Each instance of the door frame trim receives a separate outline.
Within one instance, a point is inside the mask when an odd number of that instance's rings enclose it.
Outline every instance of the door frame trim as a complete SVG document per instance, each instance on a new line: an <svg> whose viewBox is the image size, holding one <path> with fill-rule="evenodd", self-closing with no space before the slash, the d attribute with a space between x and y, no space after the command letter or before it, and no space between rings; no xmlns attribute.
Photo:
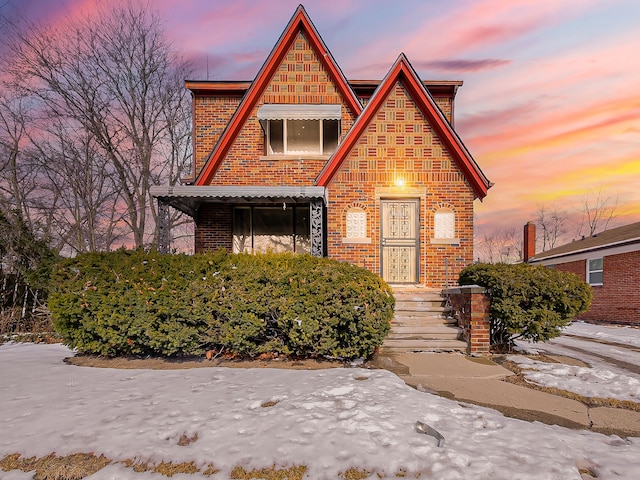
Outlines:
<svg viewBox="0 0 640 480"><path fill-rule="evenodd" d="M379 233L378 237L380 266L380 277L384 279L384 258L383 249L386 245L383 245L383 235L384 227L383 208L382 206L384 202L395 202L410 201L415 202L416 207L415 212L415 227L416 231L415 244L416 251L415 258L415 281L411 282L394 282L394 284L402 284L406 285L417 284L421 283L421 267L420 263L421 255L421 237L420 226L421 198L416 196L383 196L379 198L378 206L379 210Z"/></svg>

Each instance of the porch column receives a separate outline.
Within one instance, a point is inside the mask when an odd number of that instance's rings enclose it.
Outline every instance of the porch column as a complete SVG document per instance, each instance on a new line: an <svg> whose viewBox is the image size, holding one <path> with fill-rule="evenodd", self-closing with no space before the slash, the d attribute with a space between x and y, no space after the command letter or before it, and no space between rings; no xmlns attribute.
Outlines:
<svg viewBox="0 0 640 480"><path fill-rule="evenodd" d="M313 199L310 204L311 232L310 231L311 241L311 256L323 257L324 252L323 235L323 199Z"/></svg>
<svg viewBox="0 0 640 480"><path fill-rule="evenodd" d="M169 213L169 205L164 202L162 198L158 198L158 212L157 221L158 243L158 249L159 253L166 254L170 252L170 236Z"/></svg>

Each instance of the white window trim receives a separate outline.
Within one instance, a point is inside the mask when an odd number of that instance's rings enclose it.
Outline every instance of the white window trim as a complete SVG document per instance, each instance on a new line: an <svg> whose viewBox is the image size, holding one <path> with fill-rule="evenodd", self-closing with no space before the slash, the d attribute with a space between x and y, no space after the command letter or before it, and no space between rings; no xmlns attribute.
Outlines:
<svg viewBox="0 0 640 480"><path fill-rule="evenodd" d="M602 286L604 279L604 257L595 257L586 259L586 280L589 285L594 286ZM590 270L590 261L593 260L598 260L598 259L602 260L602 270ZM591 273L597 273L602 272L602 281L598 283L591 283Z"/></svg>
<svg viewBox="0 0 640 480"><path fill-rule="evenodd" d="M279 156L283 156L288 157L297 156L301 157L306 156L329 156L331 153L324 153L324 120L333 120L338 122L337 144L340 145L340 123L342 119L342 106L339 104L266 104L258 109L257 115L258 119L264 130L266 135L265 139L267 156L271 158ZM294 151L289 151L288 144L288 122L298 120L303 120L319 122L319 143L317 151L310 152ZM280 120L283 122L283 153L274 153L271 147L270 137L271 121Z"/></svg>
<svg viewBox="0 0 640 480"><path fill-rule="evenodd" d="M307 155L324 155L323 134L323 128L324 123L321 118L320 120L313 119L308 121L320 123L319 129L320 133L318 137L318 142L319 144L317 152L302 152L297 150L289 151L289 140L288 129L289 121L296 119L288 118L283 118L281 119L272 119L275 120L282 120L282 147L283 153L273 153L269 140L271 137L271 124L272 120L267 120L267 142L268 154L269 156L280 155L286 156Z"/></svg>
<svg viewBox="0 0 640 480"><path fill-rule="evenodd" d="M266 132L267 156L271 158L278 156L292 157L293 156L329 156L330 153L324 154L324 134L323 130L324 126L324 119L311 119L308 121L314 121L319 123L319 140L318 151L309 152L297 151L289 151L288 146L288 122L291 120L298 120L296 119L271 119L266 121ZM274 120L282 120L283 124L283 153L274 153L271 147L270 136L271 122ZM338 146L340 140L338 137Z"/></svg>

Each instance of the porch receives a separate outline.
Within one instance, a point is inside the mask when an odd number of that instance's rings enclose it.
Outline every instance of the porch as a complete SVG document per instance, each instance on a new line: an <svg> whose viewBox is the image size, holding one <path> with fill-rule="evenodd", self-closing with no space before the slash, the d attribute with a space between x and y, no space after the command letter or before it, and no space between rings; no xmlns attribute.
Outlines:
<svg viewBox="0 0 640 480"><path fill-rule="evenodd" d="M326 192L324 187L284 187L188 186L156 186L151 188L151 193L158 203L159 252L170 252L169 206L191 216L196 224L196 253L221 247L234 252L274 252L289 251L314 255L320 257L326 255ZM205 244L207 239L211 241L210 245Z"/></svg>

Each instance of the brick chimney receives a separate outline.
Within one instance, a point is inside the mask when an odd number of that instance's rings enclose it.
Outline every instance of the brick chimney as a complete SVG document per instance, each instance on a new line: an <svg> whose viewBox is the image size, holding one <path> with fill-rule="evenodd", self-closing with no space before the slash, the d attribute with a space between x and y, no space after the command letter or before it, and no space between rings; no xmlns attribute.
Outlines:
<svg viewBox="0 0 640 480"><path fill-rule="evenodd" d="M531 222L526 223L524 226L523 257L523 260L525 263L536 254L536 248L535 244L536 234L536 228L535 223Z"/></svg>

